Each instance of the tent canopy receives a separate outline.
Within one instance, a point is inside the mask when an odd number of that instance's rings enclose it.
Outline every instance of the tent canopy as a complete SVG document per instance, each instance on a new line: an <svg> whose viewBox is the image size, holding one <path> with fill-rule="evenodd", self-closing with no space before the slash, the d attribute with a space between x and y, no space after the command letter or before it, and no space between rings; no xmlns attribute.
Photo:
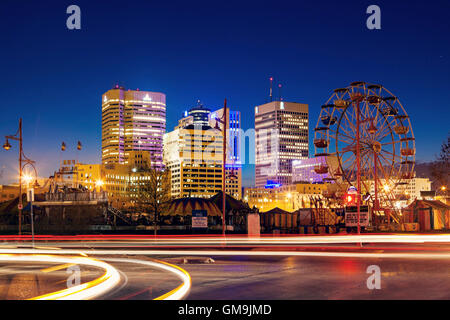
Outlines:
<svg viewBox="0 0 450 320"><path fill-rule="evenodd" d="M173 215L171 216L179 215L183 216L192 215L192 210L206 210L208 216L221 216L221 212L219 208L212 202L208 199L200 198L182 198L178 199L173 199L169 207L163 215Z"/></svg>

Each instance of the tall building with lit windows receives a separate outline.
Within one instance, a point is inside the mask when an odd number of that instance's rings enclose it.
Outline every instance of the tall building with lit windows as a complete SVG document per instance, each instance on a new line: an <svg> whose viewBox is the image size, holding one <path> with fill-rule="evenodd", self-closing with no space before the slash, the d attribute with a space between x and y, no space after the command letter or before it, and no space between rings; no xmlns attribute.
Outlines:
<svg viewBox="0 0 450 320"><path fill-rule="evenodd" d="M263 187L269 182L284 185L292 183L292 164L293 160L304 159L308 159L308 137L309 115L308 104L280 101L275 101L255 107L255 183L256 187Z"/></svg>
<svg viewBox="0 0 450 320"><path fill-rule="evenodd" d="M176 198L197 197L209 198L222 191L223 145L223 125L215 120L221 118L223 114L223 109L212 112L208 109L199 105L186 112L173 131L166 133L164 137L164 165L171 173L171 195ZM225 192L237 199L242 199L242 182L239 133L240 125L240 112L229 110L227 120L228 125L227 136L227 156Z"/></svg>
<svg viewBox="0 0 450 320"><path fill-rule="evenodd" d="M193 197L208 198L213 196L222 190L223 138L221 132L207 125L198 125L194 123L181 128L178 128L164 135L164 161L166 170L170 170L171 175L171 196L175 198L184 198Z"/></svg>
<svg viewBox="0 0 450 320"><path fill-rule="evenodd" d="M162 168L162 151L163 136L165 132L166 122L166 97L163 93L135 90L127 90L122 87L117 86L102 95L102 164L128 164L130 152L137 151L148 151L150 155L151 166L154 168Z"/></svg>

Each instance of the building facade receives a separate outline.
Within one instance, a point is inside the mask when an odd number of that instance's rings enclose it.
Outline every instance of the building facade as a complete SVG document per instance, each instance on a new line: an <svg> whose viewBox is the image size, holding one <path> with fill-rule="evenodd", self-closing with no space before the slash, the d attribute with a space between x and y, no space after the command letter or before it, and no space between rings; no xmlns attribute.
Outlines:
<svg viewBox="0 0 450 320"><path fill-rule="evenodd" d="M183 198L192 197L207 198L211 197L222 190L222 160L223 138L221 132L208 126L192 124L182 128L178 128L164 136L164 162L166 170L170 170L171 176L171 195L175 198Z"/></svg>
<svg viewBox="0 0 450 320"><path fill-rule="evenodd" d="M209 198L222 191L223 145L223 124L218 121L223 115L223 109L212 112L208 109L201 106L197 106L186 112L173 131L167 133L164 137L164 164L171 173L171 192L173 197L178 198L194 197ZM226 181L225 185L226 193L237 199L242 199L242 167L240 161L240 142L239 138L240 122L240 112L230 111L226 113L229 125L227 131L227 150Z"/></svg>
<svg viewBox="0 0 450 320"><path fill-rule="evenodd" d="M117 86L102 95L102 164L127 164L131 151L148 151L150 154L151 166L155 168L162 168L162 144L166 126L166 99L165 94L154 92L135 90L126 90L122 87Z"/></svg>
<svg viewBox="0 0 450 320"><path fill-rule="evenodd" d="M103 164L77 164L75 169L76 173L76 181L77 185L95 192L106 191L109 204L115 208L120 209L127 209L133 207L137 203L139 185L145 183L149 178L149 171L151 163L151 156L149 151L130 151L126 164L111 163Z"/></svg>
<svg viewBox="0 0 450 320"><path fill-rule="evenodd" d="M292 183L292 161L295 160L308 158L308 126L309 116L308 105L299 103L280 101L275 101L255 107L255 183L256 187L262 187L266 184L268 180L276 182L283 185Z"/></svg>

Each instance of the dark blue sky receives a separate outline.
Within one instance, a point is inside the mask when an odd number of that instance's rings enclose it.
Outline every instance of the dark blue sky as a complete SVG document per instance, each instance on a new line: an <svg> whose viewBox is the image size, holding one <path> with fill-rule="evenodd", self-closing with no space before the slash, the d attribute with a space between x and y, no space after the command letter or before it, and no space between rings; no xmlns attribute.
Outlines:
<svg viewBox="0 0 450 320"><path fill-rule="evenodd" d="M110 0L82 1L31 1L2 0L0 8L0 73L1 110L0 135L15 133L19 116L24 118L25 153L37 161L41 176L47 176L59 165L61 140L69 146L62 159L76 159L76 141L80 140L85 145L78 157L82 162L99 162L101 141L101 94L118 82L128 88L163 92L167 94L168 130L172 129L182 112L200 99L210 108L220 107L226 97L231 107L241 111L244 130L253 126L253 106L267 101L269 75L283 83L284 100L308 103L310 107L310 132L315 126L321 105L327 100L332 90L358 80L382 84L400 98L411 118L416 139L417 160L432 160L449 131L450 71L450 0L420 1L243 1L114 1ZM0 182L11 182L16 176L17 144L11 152L0 151L0 169L4 172ZM82 14L82 30L72 32L66 28L66 8L72 4L80 6ZM382 30L371 31L366 28L366 7L374 3L381 7ZM253 166L245 166L244 185L252 184Z"/></svg>

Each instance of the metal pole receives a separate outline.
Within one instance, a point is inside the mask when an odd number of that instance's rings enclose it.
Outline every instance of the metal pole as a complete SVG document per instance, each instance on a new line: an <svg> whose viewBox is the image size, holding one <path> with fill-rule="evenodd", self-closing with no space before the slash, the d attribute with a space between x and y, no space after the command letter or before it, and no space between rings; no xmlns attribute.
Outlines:
<svg viewBox="0 0 450 320"><path fill-rule="evenodd" d="M358 236L360 233L360 196L361 192L360 173L360 123L360 114L359 100L357 100L356 103L356 110L357 114L356 121L356 146L357 156L356 154L357 162L357 230Z"/></svg>
<svg viewBox="0 0 450 320"><path fill-rule="evenodd" d="M225 236L226 226L226 152L227 150L226 145L227 133L226 135L227 127L227 101L225 98L224 103L224 112L223 116L224 116L223 138L223 165L222 176L223 180L222 185L222 194L223 198L222 201L222 207L223 221L222 232L223 236Z"/></svg>
<svg viewBox="0 0 450 320"><path fill-rule="evenodd" d="M22 218L23 203L22 198L22 155L23 151L22 146L22 118L20 118L19 121L19 209L19 236L21 236Z"/></svg>
<svg viewBox="0 0 450 320"><path fill-rule="evenodd" d="M31 219L31 223L32 239L32 246L34 249L35 244L34 239L34 225L33 208L33 200L34 199L30 198L30 203Z"/></svg>
<svg viewBox="0 0 450 320"><path fill-rule="evenodd" d="M375 197L373 209L374 210L378 211L378 201L377 182L377 154L375 150L374 151L374 189ZM372 216L373 225L374 223L375 218L374 220L375 215L373 211Z"/></svg>

